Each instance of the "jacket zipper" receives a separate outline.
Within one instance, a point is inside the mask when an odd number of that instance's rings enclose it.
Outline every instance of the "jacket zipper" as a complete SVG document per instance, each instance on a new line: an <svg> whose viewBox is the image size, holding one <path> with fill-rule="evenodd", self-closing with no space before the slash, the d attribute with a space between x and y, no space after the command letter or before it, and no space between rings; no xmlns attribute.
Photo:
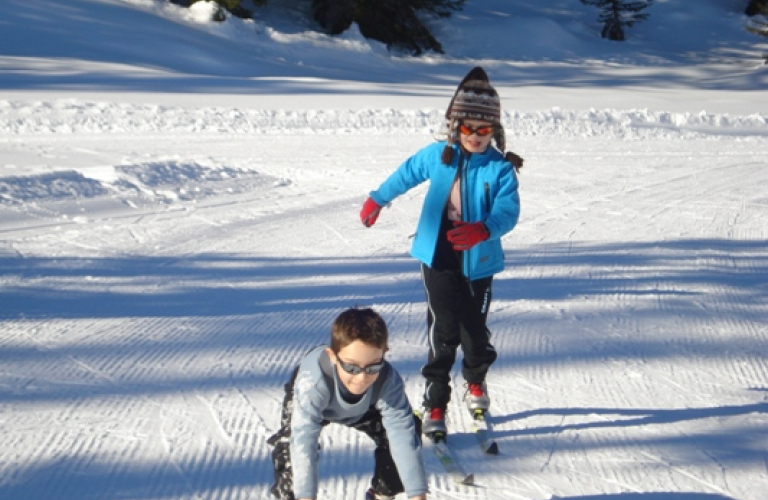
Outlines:
<svg viewBox="0 0 768 500"><path fill-rule="evenodd" d="M470 204L468 201L466 194L469 191L467 185L467 170L471 157L471 153L464 158L463 157L464 168L460 169L461 181L461 186L462 221L467 222L471 220L470 213ZM466 249L462 254L463 266L465 266L467 271L466 281L471 295L474 297L474 291L471 282L471 270L469 253L472 249Z"/></svg>

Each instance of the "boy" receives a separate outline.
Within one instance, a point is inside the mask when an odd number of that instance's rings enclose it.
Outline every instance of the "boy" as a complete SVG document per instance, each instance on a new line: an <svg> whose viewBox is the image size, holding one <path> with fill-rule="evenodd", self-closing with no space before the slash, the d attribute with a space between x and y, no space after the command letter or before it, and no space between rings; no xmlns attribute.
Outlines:
<svg viewBox="0 0 768 500"><path fill-rule="evenodd" d="M305 356L286 385L280 430L267 440L274 448L272 455L275 472L275 483L271 489L273 495L281 500L316 499L318 486L317 470L318 440L322 427L330 423L338 423L365 432L376 443L374 476L365 500L392 499L403 490L411 500L426 500L427 487L426 476L421 458L420 421L415 417L406 395L401 377L384 358L388 345L388 331L384 321L374 310L352 308L341 312L332 325L330 347L316 347Z"/></svg>

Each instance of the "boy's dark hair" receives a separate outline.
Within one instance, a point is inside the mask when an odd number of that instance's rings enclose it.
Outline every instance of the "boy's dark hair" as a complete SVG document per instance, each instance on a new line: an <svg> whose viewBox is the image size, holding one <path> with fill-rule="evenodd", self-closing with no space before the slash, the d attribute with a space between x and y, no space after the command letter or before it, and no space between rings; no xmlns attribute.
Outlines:
<svg viewBox="0 0 768 500"><path fill-rule="evenodd" d="M338 353L348 345L357 340L367 345L383 349L384 351L388 351L388 330L385 322L381 316L370 308L361 309L357 308L351 308L342 312L333 322L331 330L331 348L334 353Z"/></svg>

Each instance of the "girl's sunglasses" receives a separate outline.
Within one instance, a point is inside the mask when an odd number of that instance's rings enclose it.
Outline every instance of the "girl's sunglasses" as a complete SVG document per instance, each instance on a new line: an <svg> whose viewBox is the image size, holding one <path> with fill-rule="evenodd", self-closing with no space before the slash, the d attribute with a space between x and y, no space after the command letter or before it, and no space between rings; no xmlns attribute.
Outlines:
<svg viewBox="0 0 768 500"><path fill-rule="evenodd" d="M492 126L480 126L476 128L471 127L465 124L461 123L458 128L461 134L466 135L470 135L474 133L481 137L487 136L493 133L494 127Z"/></svg>
<svg viewBox="0 0 768 500"><path fill-rule="evenodd" d="M383 359L381 362L362 367L355 364L347 363L343 361L337 357L339 364L344 371L349 374L353 375L357 375L363 372L370 375L378 374L382 369L384 365Z"/></svg>

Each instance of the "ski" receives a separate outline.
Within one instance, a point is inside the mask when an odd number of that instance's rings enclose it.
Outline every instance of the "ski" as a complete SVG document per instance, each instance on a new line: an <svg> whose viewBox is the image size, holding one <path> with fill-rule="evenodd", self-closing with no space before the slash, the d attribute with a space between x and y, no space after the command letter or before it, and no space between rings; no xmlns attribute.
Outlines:
<svg viewBox="0 0 768 500"><path fill-rule="evenodd" d="M482 450L485 454L496 455L499 453L498 445L493 438L491 429L487 420L487 410L477 409L472 412L474 433Z"/></svg>
<svg viewBox="0 0 768 500"><path fill-rule="evenodd" d="M470 473L466 474L455 457L453 452L447 443L445 433L439 432L428 436L432 443L432 447L436 455L448 474L457 484L470 485L474 485L474 474Z"/></svg>

